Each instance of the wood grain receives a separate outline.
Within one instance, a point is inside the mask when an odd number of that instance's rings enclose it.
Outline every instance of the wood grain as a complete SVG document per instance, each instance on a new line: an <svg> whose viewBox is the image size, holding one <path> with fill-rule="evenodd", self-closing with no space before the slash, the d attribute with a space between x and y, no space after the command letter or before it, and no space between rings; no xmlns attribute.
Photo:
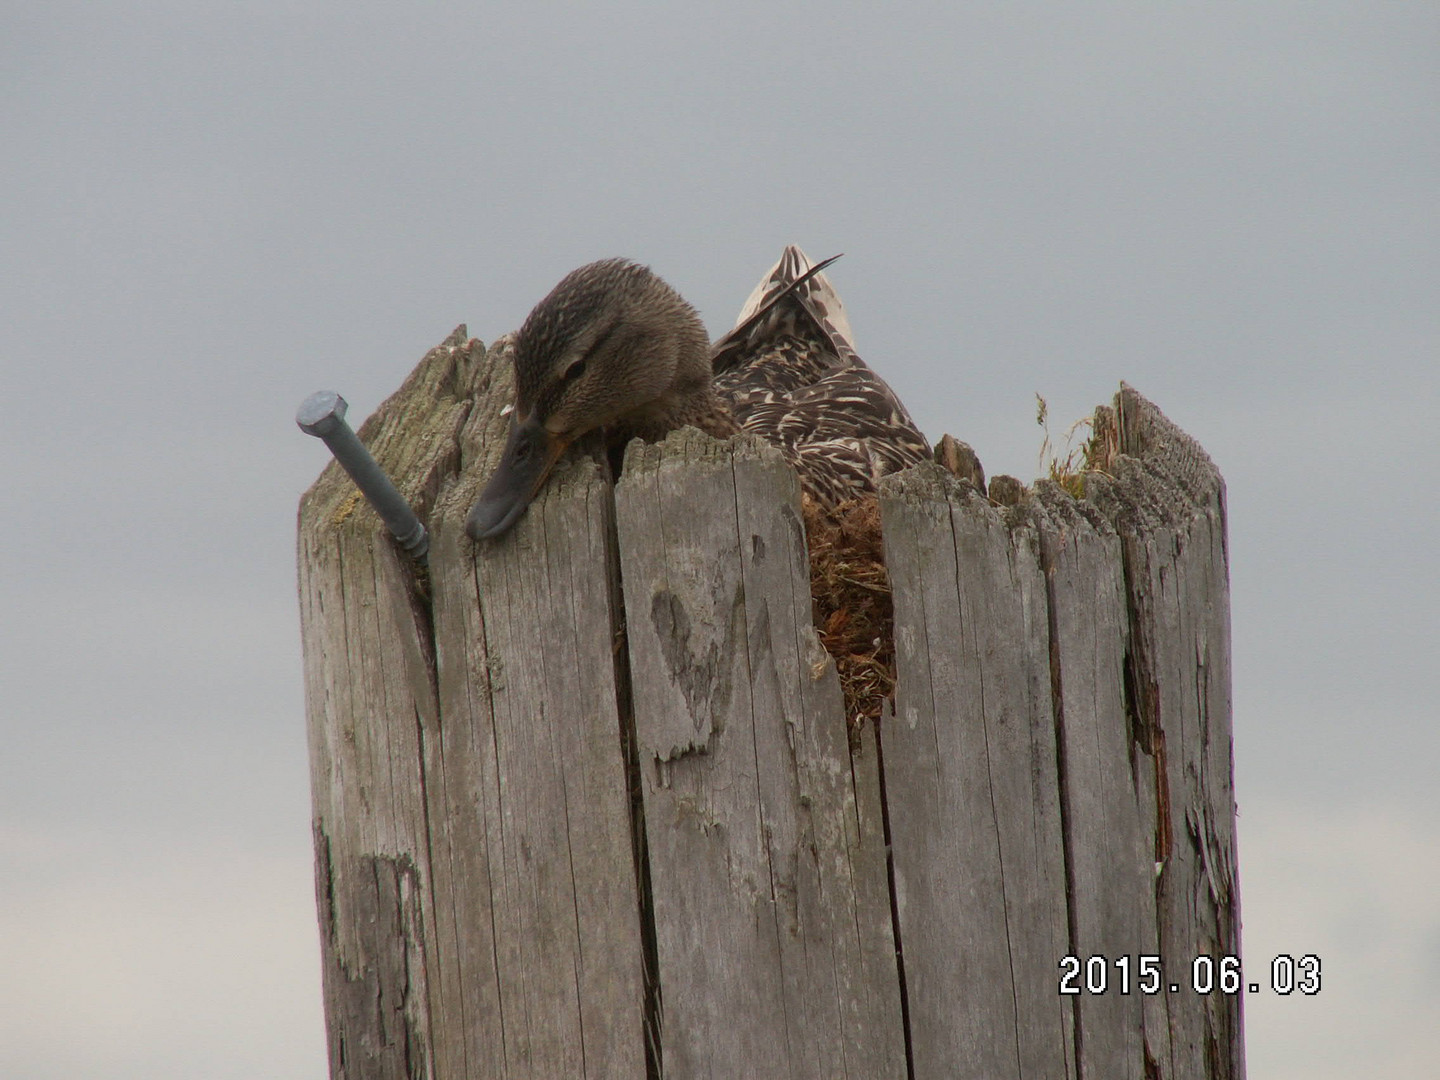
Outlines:
<svg viewBox="0 0 1440 1080"><path fill-rule="evenodd" d="M1071 1001L1057 995L1057 962L1069 949L1045 588L1035 531L1023 516L999 512L937 465L926 465L882 482L881 499L888 563L894 588L897 671L896 716L881 731L900 929L903 942L915 1076L1074 1076Z"/></svg>
<svg viewBox="0 0 1440 1080"><path fill-rule="evenodd" d="M1164 1076L1182 1080L1244 1077L1240 996L1189 993L1192 960L1198 956L1238 956L1240 923L1232 747L1228 559L1223 478L1200 446L1137 392L1123 384L1111 410L1100 412L1100 436L1118 451L1104 473L1087 479L1087 499L1113 524L1121 542L1126 571L1130 671L1136 741L1153 762L1157 810L1151 830L1156 868L1155 896L1159 952L1164 958L1167 980L1184 988L1147 1012L1146 1049Z"/></svg>
<svg viewBox="0 0 1440 1080"><path fill-rule="evenodd" d="M427 1001L433 955L426 929L433 921L422 759L425 731L439 722L431 643L421 579L339 467L331 462L301 501L298 531L298 566L316 853L317 905L320 913L325 1007L332 1077L426 1077L431 1066L431 1027ZM428 510L444 477L455 469L459 430L469 414L472 373L485 354L478 341L469 344L463 326L427 355L403 386L360 428L361 437L422 515Z"/></svg>
<svg viewBox="0 0 1440 1080"><path fill-rule="evenodd" d="M851 760L838 679L811 626L808 567L795 477L772 448L744 439L722 444L687 429L650 448L632 444L616 501L663 1011L662 1048L667 1076L904 1077L904 1040L888 900L874 753Z"/></svg>

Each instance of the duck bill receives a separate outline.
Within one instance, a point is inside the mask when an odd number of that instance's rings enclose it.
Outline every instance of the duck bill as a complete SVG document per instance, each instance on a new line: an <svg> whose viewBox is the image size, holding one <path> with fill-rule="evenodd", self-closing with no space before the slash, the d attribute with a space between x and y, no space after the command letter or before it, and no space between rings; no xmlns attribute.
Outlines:
<svg viewBox="0 0 1440 1080"><path fill-rule="evenodd" d="M475 540L501 536L512 527L541 488L552 469L568 445L568 441L552 434L532 418L519 424L513 417L500 464L467 516L466 533Z"/></svg>

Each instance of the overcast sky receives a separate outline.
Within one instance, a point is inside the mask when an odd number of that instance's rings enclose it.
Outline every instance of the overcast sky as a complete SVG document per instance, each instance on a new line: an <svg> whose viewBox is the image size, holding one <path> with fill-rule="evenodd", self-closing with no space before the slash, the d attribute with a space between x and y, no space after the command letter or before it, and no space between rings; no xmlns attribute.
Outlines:
<svg viewBox="0 0 1440 1080"><path fill-rule="evenodd" d="M293 424L294 406L313 389L341 390L358 422L460 321L486 341L508 330L570 268L612 254L644 260L692 300L718 335L786 242L845 257L829 274L846 303L861 354L888 379L932 439L947 431L974 444L990 473L1038 474L1035 393L1049 399L1054 435L1129 380L1208 449L1229 482L1242 902L1247 959L1316 952L1326 978L1320 996L1246 1000L1251 1077L1431 1076L1440 1046L1440 712L1433 695L1440 627L1436 417L1440 410L1440 7L1433 3L805 4L0 3L0 591L0 1076L22 1078L310 1078L325 1074L293 549L295 504L326 458Z"/></svg>

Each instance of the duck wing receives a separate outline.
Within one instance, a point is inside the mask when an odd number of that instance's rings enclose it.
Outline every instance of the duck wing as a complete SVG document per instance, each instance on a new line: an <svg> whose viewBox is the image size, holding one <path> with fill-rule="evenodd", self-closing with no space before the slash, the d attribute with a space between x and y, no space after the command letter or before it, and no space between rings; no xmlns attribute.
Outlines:
<svg viewBox="0 0 1440 1080"><path fill-rule="evenodd" d="M894 392L856 353L842 302L821 270L834 259L814 265L799 247L790 245L752 293L733 328L713 346L712 359L716 387L729 402L737 424L777 445L799 474L807 491L828 505L874 489L879 477L930 459L929 445Z"/></svg>

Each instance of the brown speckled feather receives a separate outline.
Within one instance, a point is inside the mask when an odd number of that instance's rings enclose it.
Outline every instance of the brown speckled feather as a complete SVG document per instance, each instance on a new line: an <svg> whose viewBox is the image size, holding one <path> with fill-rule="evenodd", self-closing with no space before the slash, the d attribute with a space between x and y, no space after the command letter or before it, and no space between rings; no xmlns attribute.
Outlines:
<svg viewBox="0 0 1440 1080"><path fill-rule="evenodd" d="M873 489L880 477L930 459L929 445L891 389L855 353L842 303L822 272L796 284L814 266L799 248L791 244L746 302L735 327L715 344L712 356L716 388L728 402L739 426L777 445L799 474L806 490L828 506Z"/></svg>

